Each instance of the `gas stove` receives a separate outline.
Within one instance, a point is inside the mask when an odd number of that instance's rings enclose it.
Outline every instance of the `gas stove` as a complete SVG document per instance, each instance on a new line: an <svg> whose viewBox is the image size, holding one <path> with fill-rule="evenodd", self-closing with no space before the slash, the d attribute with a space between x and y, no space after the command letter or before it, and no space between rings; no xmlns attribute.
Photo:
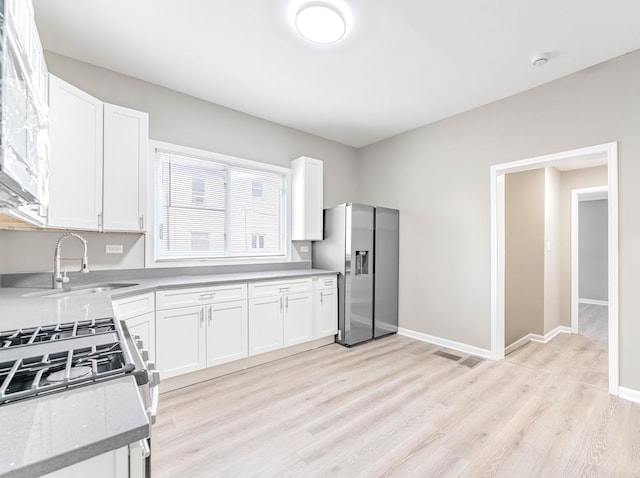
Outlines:
<svg viewBox="0 0 640 478"><path fill-rule="evenodd" d="M130 352L125 335L119 321L113 318L101 318L37 327L32 327L0 332L0 405L40 396L119 377L134 373L139 384L147 379L147 371L139 365L140 360Z"/></svg>

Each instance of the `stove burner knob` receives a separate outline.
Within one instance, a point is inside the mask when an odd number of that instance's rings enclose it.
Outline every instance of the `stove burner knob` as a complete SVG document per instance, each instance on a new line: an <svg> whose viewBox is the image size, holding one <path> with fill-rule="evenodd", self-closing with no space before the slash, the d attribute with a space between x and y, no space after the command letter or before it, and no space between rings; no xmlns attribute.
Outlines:
<svg viewBox="0 0 640 478"><path fill-rule="evenodd" d="M152 371L156 369L155 361L147 361L146 366L147 364L147 369L148 371Z"/></svg>
<svg viewBox="0 0 640 478"><path fill-rule="evenodd" d="M149 353L147 349L142 348L141 350L140 348L140 353L143 360L143 361L147 362L149 359Z"/></svg>
<svg viewBox="0 0 640 478"><path fill-rule="evenodd" d="M136 345L139 350L145 349L144 348L144 344L142 340L143 339L136 339Z"/></svg>

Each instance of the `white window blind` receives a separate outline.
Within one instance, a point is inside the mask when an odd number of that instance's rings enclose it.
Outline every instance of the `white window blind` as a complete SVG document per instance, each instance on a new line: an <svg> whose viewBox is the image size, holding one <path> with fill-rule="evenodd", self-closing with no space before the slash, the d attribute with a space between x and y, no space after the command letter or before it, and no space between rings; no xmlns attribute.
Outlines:
<svg viewBox="0 0 640 478"><path fill-rule="evenodd" d="M155 251L157 260L178 260L256 256L284 255L284 213L285 179L284 175L274 172L244 168L174 152L156 150L156 167L158 190L156 201L157 230Z"/></svg>

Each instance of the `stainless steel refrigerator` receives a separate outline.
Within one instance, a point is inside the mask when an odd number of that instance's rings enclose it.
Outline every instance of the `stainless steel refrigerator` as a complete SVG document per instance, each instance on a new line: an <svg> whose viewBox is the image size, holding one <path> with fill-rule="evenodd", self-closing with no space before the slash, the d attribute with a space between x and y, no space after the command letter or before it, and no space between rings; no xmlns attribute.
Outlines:
<svg viewBox="0 0 640 478"><path fill-rule="evenodd" d="M314 267L331 270L339 272L338 285L338 331L337 342L349 346L368 341L379 337L397 332L398 320L398 268L399 246L399 210L348 203L324 210L324 240L315 242L313 246L312 257Z"/></svg>

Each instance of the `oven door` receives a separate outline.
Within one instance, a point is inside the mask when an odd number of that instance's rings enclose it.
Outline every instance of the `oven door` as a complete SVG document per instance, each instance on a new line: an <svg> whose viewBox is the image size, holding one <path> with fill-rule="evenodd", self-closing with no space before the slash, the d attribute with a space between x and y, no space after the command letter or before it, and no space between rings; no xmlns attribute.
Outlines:
<svg viewBox="0 0 640 478"><path fill-rule="evenodd" d="M151 478L151 462L150 464L151 456L148 438L130 445L129 446L129 478Z"/></svg>

